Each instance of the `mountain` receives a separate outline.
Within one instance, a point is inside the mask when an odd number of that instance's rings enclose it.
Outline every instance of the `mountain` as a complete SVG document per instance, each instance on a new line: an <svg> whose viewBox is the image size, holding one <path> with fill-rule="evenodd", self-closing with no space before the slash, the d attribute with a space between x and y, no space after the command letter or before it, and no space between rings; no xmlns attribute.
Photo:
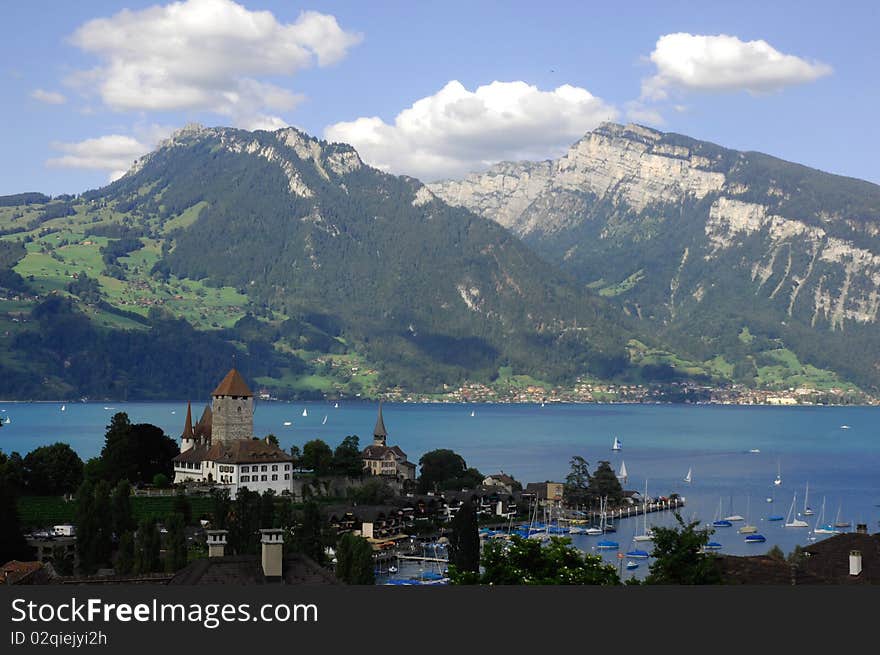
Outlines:
<svg viewBox="0 0 880 655"><path fill-rule="evenodd" d="M208 392L210 378L237 356L240 367L263 387L291 392L370 392L389 387L434 391L465 380L492 381L503 370L540 380L572 382L579 375L641 379L639 367L630 364L627 345L632 338L658 346L649 334L638 335L621 309L537 256L510 231L464 208L449 206L414 178L391 176L365 165L351 146L320 141L292 128L273 132L187 126L135 164L123 177L102 189L52 199L33 193L0 198L0 282L7 290L0 304L0 329L6 336L0 349L1 394L57 397L61 394L139 397L176 397Z"/></svg>
<svg viewBox="0 0 880 655"><path fill-rule="evenodd" d="M708 371L751 385L829 383L828 372L876 391L880 385L880 187L864 181L832 175L756 152L740 152L677 134L661 132L641 126L605 123L579 140L557 161L499 163L485 172L427 186L449 204L466 208L507 228L546 259L610 299L638 321L638 331L651 334Z"/></svg>

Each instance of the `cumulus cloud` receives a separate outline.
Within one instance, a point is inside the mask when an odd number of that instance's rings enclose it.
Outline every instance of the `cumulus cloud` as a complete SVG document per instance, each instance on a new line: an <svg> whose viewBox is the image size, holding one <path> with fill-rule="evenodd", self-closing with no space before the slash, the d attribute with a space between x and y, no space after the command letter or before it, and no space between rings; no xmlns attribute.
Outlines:
<svg viewBox="0 0 880 655"><path fill-rule="evenodd" d="M51 147L58 152L59 156L48 159L46 165L51 167L99 170L106 171L110 181L117 179L127 171L136 159L151 151L159 141L169 136L173 130L170 126L153 124L146 126L140 126L135 129L136 136L114 134L72 142L52 142Z"/></svg>
<svg viewBox="0 0 880 655"><path fill-rule="evenodd" d="M284 122L278 117L267 113L289 111L301 100L301 96L264 79L290 76L310 66L328 66L341 60L361 39L360 35L343 30L333 16L311 11L302 12L294 23L280 23L270 11L251 11L231 0L188 0L134 11L125 9L111 17L91 20L79 27L70 39L73 44L99 58L101 64L89 70L78 71L68 78L68 83L86 93L95 88L104 104L117 111L161 111L184 110L208 111L229 117L238 125L258 122L263 124Z"/></svg>
<svg viewBox="0 0 880 655"><path fill-rule="evenodd" d="M395 117L392 125L377 117L364 117L327 126L324 135L328 140L349 143L356 147L364 160L380 169L399 174L407 174L428 181L467 174L502 160L538 159L558 156L566 147L603 121L617 118L617 110L582 88L564 85L550 91L543 91L522 81L506 82L496 81L470 91L457 81L451 81L435 94L418 100Z"/></svg>
<svg viewBox="0 0 880 655"><path fill-rule="evenodd" d="M657 70L655 75L643 81L641 97L653 100L662 100L668 97L670 90L725 91L744 90L754 93L770 92L789 86L813 81L832 72L832 68L824 63L806 60L793 55L781 53L763 40L743 41L735 36L723 35L695 35L687 33L676 33L661 36L649 58Z"/></svg>
<svg viewBox="0 0 880 655"><path fill-rule="evenodd" d="M49 104L55 104L53 105L64 104L66 101L66 97L62 94L58 92L48 91L37 88L30 94L33 99Z"/></svg>

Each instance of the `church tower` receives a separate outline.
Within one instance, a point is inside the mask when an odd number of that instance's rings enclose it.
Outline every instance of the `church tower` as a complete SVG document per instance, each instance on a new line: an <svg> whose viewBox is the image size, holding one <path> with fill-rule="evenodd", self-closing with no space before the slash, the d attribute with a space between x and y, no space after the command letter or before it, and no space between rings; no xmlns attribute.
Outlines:
<svg viewBox="0 0 880 655"><path fill-rule="evenodd" d="M195 437L193 429L191 407L191 403L188 402L187 411L184 430L181 436L181 444L180 451L184 452L195 446Z"/></svg>
<svg viewBox="0 0 880 655"><path fill-rule="evenodd" d="M386 446L387 432L384 423L382 412L382 401L380 400L379 404L378 415L374 430L374 440L373 445L378 446Z"/></svg>
<svg viewBox="0 0 880 655"><path fill-rule="evenodd" d="M211 438L213 443L227 443L239 440L250 440L253 435L253 421L254 399L253 394L238 371L233 368L227 374L212 394L212 429Z"/></svg>

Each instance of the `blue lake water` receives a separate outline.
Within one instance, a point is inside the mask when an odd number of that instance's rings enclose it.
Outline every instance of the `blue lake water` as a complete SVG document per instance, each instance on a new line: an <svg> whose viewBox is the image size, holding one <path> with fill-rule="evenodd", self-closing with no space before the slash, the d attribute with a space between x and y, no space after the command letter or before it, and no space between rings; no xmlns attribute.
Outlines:
<svg viewBox="0 0 880 655"><path fill-rule="evenodd" d="M834 522L840 506L842 519L865 524L876 533L880 510L880 407L768 407L562 404L534 405L486 404L384 404L383 409L390 445L399 444L413 462L430 449L449 448L463 455L468 464L487 474L503 470L523 482L565 479L571 455L581 455L594 467L599 460L609 460L617 471L624 460L629 476L627 488L643 491L646 479L650 496L677 492L688 499L683 515L711 523L721 503L723 515L734 513L748 517L768 539L764 544L746 545L734 527L718 529L713 537L730 554L764 553L775 543L788 553L796 544L809 544L810 529L783 528L782 522L767 522L770 514L787 515L796 492L797 510L802 512L805 488L809 483L809 504L817 514L825 497L827 522ZM62 413L60 403L0 403L0 417L12 421L0 430L0 450L25 453L38 446L61 441L68 443L85 459L99 453L108 419L117 411L126 411L132 421L154 423L176 438L182 431L186 402L169 403L69 403ZM284 448L319 437L334 447L348 434L360 435L362 446L370 440L377 412L375 403L341 403L338 409L325 402L257 403L254 428L257 435L276 434ZM632 535L642 532L642 519L623 519L614 538L622 552L632 547ZM648 524L670 524L673 520L669 513L648 515ZM575 544L591 551L597 538L574 536ZM624 448L618 454L610 450L615 435L621 439ZM682 481L689 468L694 472L690 486ZM783 482L776 488L772 483L779 468ZM193 415L200 416L203 405L194 405ZM602 554L617 564L616 552ZM804 518L813 526L816 516Z"/></svg>

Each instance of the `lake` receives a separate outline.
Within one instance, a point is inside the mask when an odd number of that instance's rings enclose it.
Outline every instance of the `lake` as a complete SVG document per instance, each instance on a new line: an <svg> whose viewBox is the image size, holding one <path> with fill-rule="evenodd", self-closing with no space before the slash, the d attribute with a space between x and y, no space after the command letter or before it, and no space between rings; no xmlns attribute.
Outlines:
<svg viewBox="0 0 880 655"><path fill-rule="evenodd" d="M679 493L688 500L683 515L711 523L721 505L721 515L736 513L747 517L768 540L763 544L746 545L734 527L718 529L712 539L723 544L723 552L734 554L764 553L775 543L788 553L797 544L808 545L811 529L783 528L784 521L770 522L765 519L772 514L787 515L797 493L797 511L803 511L805 487L809 483L809 504L817 515L805 517L812 528L824 498L827 522L834 522L840 508L841 518L877 531L880 510L880 407L760 407L730 406L550 404L543 405L481 404L389 404L382 405L389 445L399 445L413 462L430 449L451 448L485 474L504 471L524 483L565 478L572 455L582 455L594 469L598 461L608 460L617 471L624 460L629 477L625 488L644 491L646 480L650 496ZM176 438L182 433L186 401L162 403L68 403L64 412L60 403L0 403L0 417L11 420L0 431L0 450L25 454L39 445L67 441L85 460L100 453L105 428L114 412L125 411L133 422L154 423ZM323 402L261 402L255 410L255 432L259 436L275 433L284 449L319 437L334 447L347 435L359 434L362 447L370 441L377 411L375 403L341 402L338 408ZM614 538L624 551L630 548L633 535L642 532L642 519L623 519ZM670 513L648 515L648 524L672 524ZM575 536L575 545L591 551L597 538ZM622 451L611 452L614 436L622 441ZM193 405L194 417L200 416L204 405ZM683 482L688 469L692 469L692 484ZM617 564L615 552L602 555ZM779 469L782 485L772 485Z"/></svg>

